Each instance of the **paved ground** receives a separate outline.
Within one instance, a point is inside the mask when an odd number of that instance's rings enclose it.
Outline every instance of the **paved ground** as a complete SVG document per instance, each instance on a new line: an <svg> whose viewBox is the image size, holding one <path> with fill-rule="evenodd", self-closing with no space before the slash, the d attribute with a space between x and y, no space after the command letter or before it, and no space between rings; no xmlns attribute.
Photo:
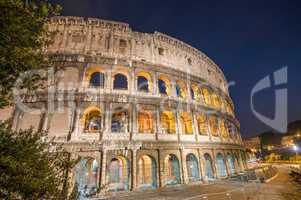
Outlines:
<svg viewBox="0 0 301 200"><path fill-rule="evenodd" d="M126 193L119 193L107 198L107 199L114 200L122 199L123 200L136 200L140 199L147 200L195 200L199 199L210 200L301 200L301 187L296 184L297 183L292 182L288 174L289 170L284 167L278 167L279 171L278 176L273 180L268 183L261 184L259 183L244 183L232 181L220 181L213 184L204 185L184 186L177 186L163 189L155 191L149 191Z"/></svg>

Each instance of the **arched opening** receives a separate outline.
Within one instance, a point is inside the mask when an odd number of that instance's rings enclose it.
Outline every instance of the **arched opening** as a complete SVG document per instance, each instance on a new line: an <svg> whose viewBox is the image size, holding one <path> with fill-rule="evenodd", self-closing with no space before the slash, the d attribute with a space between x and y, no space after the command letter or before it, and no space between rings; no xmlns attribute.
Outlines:
<svg viewBox="0 0 301 200"><path fill-rule="evenodd" d="M192 118L191 115L186 112L182 112L180 116L181 125L182 129L182 134L190 135L193 134Z"/></svg>
<svg viewBox="0 0 301 200"><path fill-rule="evenodd" d="M91 74L89 82L90 87L99 87L103 88L104 86L104 74L101 72L95 72Z"/></svg>
<svg viewBox="0 0 301 200"><path fill-rule="evenodd" d="M187 174L188 176L189 182L195 182L200 180L199 170L198 161L195 155L193 154L188 154L186 157Z"/></svg>
<svg viewBox="0 0 301 200"><path fill-rule="evenodd" d="M202 90L201 88L203 95L205 104L208 106L211 106L212 104L211 96L211 92L208 88L204 87L202 87Z"/></svg>
<svg viewBox="0 0 301 200"><path fill-rule="evenodd" d="M163 133L173 134L176 133L175 117L174 116L173 112L169 111L165 111L161 113L161 129Z"/></svg>
<svg viewBox="0 0 301 200"><path fill-rule="evenodd" d="M165 180L165 184L168 185L172 185L179 184L181 183L180 172L180 167L179 162L176 156L172 154L170 154L166 156L164 162Z"/></svg>
<svg viewBox="0 0 301 200"><path fill-rule="evenodd" d="M205 165L205 176L207 180L211 180L214 179L213 169L212 160L211 156L207 153L205 155L204 153Z"/></svg>
<svg viewBox="0 0 301 200"><path fill-rule="evenodd" d="M217 109L221 109L221 103L220 99L218 95L213 93L212 96L213 102L213 106Z"/></svg>
<svg viewBox="0 0 301 200"><path fill-rule="evenodd" d="M143 92L150 92L152 90L151 85L151 77L149 73L145 72L139 72L137 75L137 87L138 91Z"/></svg>
<svg viewBox="0 0 301 200"><path fill-rule="evenodd" d="M218 135L218 120L216 116L215 115L211 115L210 117L209 115L209 124L211 132L211 135L217 137Z"/></svg>
<svg viewBox="0 0 301 200"><path fill-rule="evenodd" d="M138 170L137 168L138 176L137 174L138 180L138 184L139 188L143 189L150 188L154 189L157 188L157 168L155 159L147 155L142 155L138 161Z"/></svg>
<svg viewBox="0 0 301 200"><path fill-rule="evenodd" d="M225 103L226 112L229 114L232 114L233 112L231 104L226 100Z"/></svg>
<svg viewBox="0 0 301 200"><path fill-rule="evenodd" d="M118 73L114 75L113 88L116 89L124 89L124 90L128 89L128 83L127 76L123 75L125 74Z"/></svg>
<svg viewBox="0 0 301 200"><path fill-rule="evenodd" d="M82 158L76 165L74 169L75 181L79 194L80 198L84 198L88 196L97 192L98 186L98 167L99 169L98 162L95 160L86 158Z"/></svg>
<svg viewBox="0 0 301 200"><path fill-rule="evenodd" d="M199 114L197 117L198 128L200 136L201 135L207 135L208 133L208 125L206 119L206 115L204 114Z"/></svg>
<svg viewBox="0 0 301 200"><path fill-rule="evenodd" d="M93 107L95 106L88 108L84 113L83 117L84 123L84 132L93 133L98 132L101 130L102 126L101 110L97 107Z"/></svg>
<svg viewBox="0 0 301 200"><path fill-rule="evenodd" d="M227 175L227 171L225 163L223 157L221 153L219 153L216 155L216 159L217 173L218 177L226 177Z"/></svg>
<svg viewBox="0 0 301 200"><path fill-rule="evenodd" d="M180 81L176 81L176 89L177 97L184 98L188 97L187 96L187 88L184 82L179 80Z"/></svg>
<svg viewBox="0 0 301 200"><path fill-rule="evenodd" d="M152 133L154 132L153 125L153 120L152 113L149 111L142 111L138 112L138 127L139 127L138 129L139 133Z"/></svg>
<svg viewBox="0 0 301 200"><path fill-rule="evenodd" d="M124 157L122 156L118 156L114 158L110 162L108 170L109 182L109 190L114 191L127 191L130 189L129 188L130 168L128 160Z"/></svg>
<svg viewBox="0 0 301 200"><path fill-rule="evenodd" d="M234 157L230 154L227 155L227 160L230 171L230 174L233 175L235 174L235 168Z"/></svg>
<svg viewBox="0 0 301 200"><path fill-rule="evenodd" d="M165 76L161 75L160 77L159 75L158 81L158 85L159 93L165 95L170 96L170 83L169 79Z"/></svg>
<svg viewBox="0 0 301 200"><path fill-rule="evenodd" d="M197 84L192 84L191 87L191 98L196 101L199 102L201 98L199 89Z"/></svg>
<svg viewBox="0 0 301 200"><path fill-rule="evenodd" d="M225 121L226 120L222 119L220 121L220 131L223 138L228 138L229 136L228 129L226 128Z"/></svg>
<svg viewBox="0 0 301 200"><path fill-rule="evenodd" d="M111 127L111 131L117 133L121 132L125 133L129 132L129 118L128 111L123 109L124 108L118 108L116 109L115 109L112 115Z"/></svg>

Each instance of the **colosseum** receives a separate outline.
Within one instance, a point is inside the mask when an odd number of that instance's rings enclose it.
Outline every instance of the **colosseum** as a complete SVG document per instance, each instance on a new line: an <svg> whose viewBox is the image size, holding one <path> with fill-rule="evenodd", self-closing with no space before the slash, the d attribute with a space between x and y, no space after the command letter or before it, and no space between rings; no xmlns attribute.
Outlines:
<svg viewBox="0 0 301 200"><path fill-rule="evenodd" d="M24 97L22 101L25 106L42 112L26 112L18 107L13 110L13 125L17 130L32 127L37 130L47 131L48 139L52 138L55 143L62 144L72 157L80 160L70 174L72 182L77 184L80 192L86 195L104 191L108 192L152 189L179 184L194 184L226 178L243 172L246 168L245 154L240 134L240 125L234 114L234 106L229 94L225 77L220 68L202 52L179 40L159 32L149 33L134 32L128 24L100 19L75 17L54 17L49 22L49 31L55 31L54 42L45 48L45 54L55 60L55 66L49 71L54 73L53 79L48 80L48 94L42 91Z"/></svg>

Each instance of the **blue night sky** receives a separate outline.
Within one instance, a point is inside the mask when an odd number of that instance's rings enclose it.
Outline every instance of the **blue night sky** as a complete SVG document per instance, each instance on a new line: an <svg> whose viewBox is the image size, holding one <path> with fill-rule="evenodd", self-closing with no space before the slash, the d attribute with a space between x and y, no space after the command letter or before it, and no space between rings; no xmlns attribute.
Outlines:
<svg viewBox="0 0 301 200"><path fill-rule="evenodd" d="M288 113L289 121L301 119L300 92L301 83L299 79L301 72L301 1L256 0L250 1L205 1L193 0L187 1L165 0L54 0L50 2L59 4L63 7L62 15L66 15L101 18L129 23L132 29L136 31L147 32L159 31L184 41L207 54L223 71L228 81L235 81L236 85L230 88L230 93L236 107L236 115L241 124L241 130L243 137L254 135L269 129L254 116L250 107L250 96L251 90L258 81L284 66L288 66L288 84L279 88L288 87ZM258 112L270 117L274 116L274 92L277 86L258 93L255 97L255 107Z"/></svg>

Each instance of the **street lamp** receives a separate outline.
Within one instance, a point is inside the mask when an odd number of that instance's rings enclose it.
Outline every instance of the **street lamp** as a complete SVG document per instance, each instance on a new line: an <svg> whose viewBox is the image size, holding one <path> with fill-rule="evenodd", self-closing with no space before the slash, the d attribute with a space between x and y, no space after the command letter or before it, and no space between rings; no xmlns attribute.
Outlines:
<svg viewBox="0 0 301 200"><path fill-rule="evenodd" d="M294 152L295 151L296 156L296 160L297 162L298 149L299 149L297 145L294 145L293 148Z"/></svg>

